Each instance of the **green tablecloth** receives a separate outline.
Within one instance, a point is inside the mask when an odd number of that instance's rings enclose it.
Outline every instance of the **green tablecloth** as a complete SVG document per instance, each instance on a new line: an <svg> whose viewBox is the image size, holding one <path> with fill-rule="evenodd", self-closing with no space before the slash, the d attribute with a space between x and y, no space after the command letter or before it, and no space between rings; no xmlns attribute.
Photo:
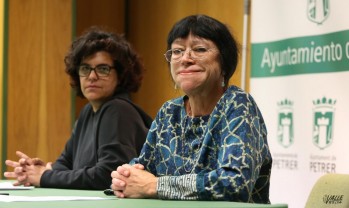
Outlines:
<svg viewBox="0 0 349 208"><path fill-rule="evenodd" d="M210 208L266 208L270 207L277 208L287 208L286 204L263 205L259 204L253 204L232 202L210 201L173 201L167 200L145 199L118 199L114 196L107 196L101 191L73 190L61 189L36 188L31 190L0 190L0 193L8 193L12 196L81 196L100 197L112 199L113 200L91 201L57 201L35 202L0 202L0 208L18 208L22 207L29 208L68 208L72 207L89 208L161 208Z"/></svg>

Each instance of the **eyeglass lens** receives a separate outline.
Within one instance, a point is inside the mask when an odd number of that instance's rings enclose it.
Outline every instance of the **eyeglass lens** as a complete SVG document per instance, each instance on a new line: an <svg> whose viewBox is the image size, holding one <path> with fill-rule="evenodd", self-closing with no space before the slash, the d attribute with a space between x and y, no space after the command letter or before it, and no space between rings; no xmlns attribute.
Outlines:
<svg viewBox="0 0 349 208"><path fill-rule="evenodd" d="M82 65L80 65L79 68L78 73L79 71L79 76L86 77L84 76L89 76L92 70L94 70L97 75L102 77L104 76L108 76L110 72L113 67L108 65L102 64L104 65L98 65L95 67L94 68L88 65L84 64Z"/></svg>
<svg viewBox="0 0 349 208"><path fill-rule="evenodd" d="M170 62L175 62L179 61L183 57L186 52L186 50L178 49L170 49L164 54L167 61ZM208 51L210 51L211 50L203 47L198 47L200 48L194 48L189 50L188 53L189 57L196 60L205 58L206 55Z"/></svg>

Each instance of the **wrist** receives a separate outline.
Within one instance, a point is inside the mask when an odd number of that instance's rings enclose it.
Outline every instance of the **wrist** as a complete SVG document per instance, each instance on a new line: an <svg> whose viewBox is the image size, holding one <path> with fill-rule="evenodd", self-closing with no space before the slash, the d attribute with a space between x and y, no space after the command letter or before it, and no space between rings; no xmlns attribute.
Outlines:
<svg viewBox="0 0 349 208"><path fill-rule="evenodd" d="M150 189L149 187L148 192L147 194L149 198L157 198L157 188L158 178L156 177L154 177L154 179L150 184Z"/></svg>

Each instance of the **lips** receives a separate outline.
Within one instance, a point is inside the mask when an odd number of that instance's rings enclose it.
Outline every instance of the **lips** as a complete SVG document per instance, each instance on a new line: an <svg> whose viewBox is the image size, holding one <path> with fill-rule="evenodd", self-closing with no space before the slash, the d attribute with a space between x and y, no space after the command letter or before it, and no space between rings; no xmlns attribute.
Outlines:
<svg viewBox="0 0 349 208"><path fill-rule="evenodd" d="M94 89L101 88L99 86L95 85L89 85L85 88L88 89Z"/></svg>
<svg viewBox="0 0 349 208"><path fill-rule="evenodd" d="M181 70L176 73L179 74L190 74L199 72L203 72L201 70L197 70L193 69L189 70L187 69L185 70Z"/></svg>

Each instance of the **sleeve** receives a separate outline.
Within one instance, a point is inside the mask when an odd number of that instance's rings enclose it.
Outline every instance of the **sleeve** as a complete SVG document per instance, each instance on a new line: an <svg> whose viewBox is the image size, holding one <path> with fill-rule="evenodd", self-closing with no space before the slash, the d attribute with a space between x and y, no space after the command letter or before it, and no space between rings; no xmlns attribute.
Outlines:
<svg viewBox="0 0 349 208"><path fill-rule="evenodd" d="M73 166L72 155L69 153L73 152L71 151L72 147L72 139L69 139L66 144L65 147L65 148L59 157L52 166L53 169L60 170L71 170Z"/></svg>
<svg viewBox="0 0 349 208"><path fill-rule="evenodd" d="M263 161L266 156L266 145L264 141L266 134L264 123L261 119L259 111L253 102L247 101L245 96L246 103L231 105L226 113L216 117L218 124L216 127L211 129L212 138L216 140L219 138L221 140L216 153L217 155L216 168L212 170L203 171L197 174L191 174L179 176L165 176L159 177L157 187L158 197L164 199L199 200L221 200L234 201L253 202L252 197L256 181L258 180L259 174Z"/></svg>
<svg viewBox="0 0 349 208"><path fill-rule="evenodd" d="M76 169L65 169L61 168L65 163L61 156L57 162L59 162L59 169L54 169L50 171L45 171L41 179L42 187L68 188L85 189L94 189L99 190L109 188L111 183L111 172L121 165L127 163L133 158L137 156L136 146L138 142L144 143L145 137L148 130L145 126L140 116L133 106L124 101L120 101L119 105L112 105L104 106L100 119L98 123L97 132L98 140L96 149L97 159L96 164ZM90 157L93 153L85 151L86 157Z"/></svg>

